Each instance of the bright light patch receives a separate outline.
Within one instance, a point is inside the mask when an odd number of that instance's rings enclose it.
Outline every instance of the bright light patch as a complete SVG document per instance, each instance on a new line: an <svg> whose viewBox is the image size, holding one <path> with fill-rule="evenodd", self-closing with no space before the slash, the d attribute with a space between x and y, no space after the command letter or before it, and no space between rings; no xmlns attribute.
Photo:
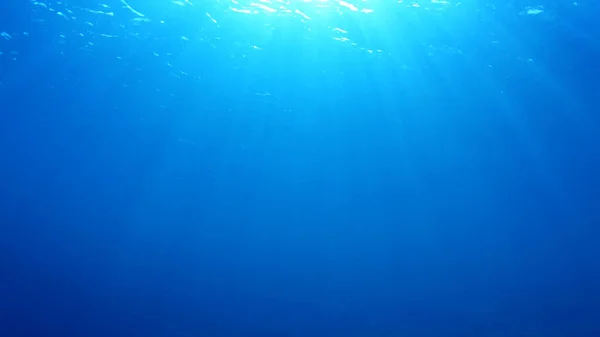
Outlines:
<svg viewBox="0 0 600 337"><path fill-rule="evenodd" d="M368 1L362 0L351 0L347 1L341 0L333 1L335 0L231 0L231 10L235 12L250 14L257 14L261 13L270 14L278 14L285 15L287 14L298 15L307 20L313 19L315 15L325 14L333 12L342 12L346 11L353 12L358 12L367 14L375 11L367 6Z"/></svg>
<svg viewBox="0 0 600 337"><path fill-rule="evenodd" d="M351 4L344 1L340 1L339 4L339 5L347 8L353 11L358 11L358 8L355 6Z"/></svg>

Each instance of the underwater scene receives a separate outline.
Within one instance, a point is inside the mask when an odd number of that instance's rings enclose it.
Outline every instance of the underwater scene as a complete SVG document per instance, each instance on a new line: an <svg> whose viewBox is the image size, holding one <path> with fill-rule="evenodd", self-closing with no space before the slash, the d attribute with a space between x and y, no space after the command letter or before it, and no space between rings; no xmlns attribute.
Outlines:
<svg viewBox="0 0 600 337"><path fill-rule="evenodd" d="M600 337L600 2L592 0L79 0L49 1L1 0L0 9L0 337Z"/></svg>

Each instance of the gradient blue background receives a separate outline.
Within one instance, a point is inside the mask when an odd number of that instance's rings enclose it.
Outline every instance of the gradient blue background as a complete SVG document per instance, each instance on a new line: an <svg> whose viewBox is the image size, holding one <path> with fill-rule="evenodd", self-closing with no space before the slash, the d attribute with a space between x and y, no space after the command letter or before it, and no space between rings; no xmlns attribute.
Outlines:
<svg viewBox="0 0 600 337"><path fill-rule="evenodd" d="M374 9L365 14L334 3L322 8L315 3L292 2L286 5L307 15L266 11L249 3L144 1L127 2L142 17L115 0L45 3L5 0L0 8L0 118L0 336L407 336L456 337L545 336L600 337L600 66L599 5L593 1L471 1L439 3L356 2L356 7ZM239 13L231 8L256 10L254 14Z"/></svg>

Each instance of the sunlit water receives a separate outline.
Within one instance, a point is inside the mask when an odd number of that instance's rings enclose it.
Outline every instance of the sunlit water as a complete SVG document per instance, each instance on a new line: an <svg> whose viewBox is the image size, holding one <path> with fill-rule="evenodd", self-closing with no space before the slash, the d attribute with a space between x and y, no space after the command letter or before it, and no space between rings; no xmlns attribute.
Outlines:
<svg viewBox="0 0 600 337"><path fill-rule="evenodd" d="M126 0L34 1L0 0L0 336L133 336L261 336L600 337L599 213L600 167L599 95L600 91L598 4L592 0L426 1L272 1Z"/></svg>
<svg viewBox="0 0 600 337"><path fill-rule="evenodd" d="M433 1L313 1L145 1L101 3L97 4L73 2L30 2L31 28L46 30L52 38L57 53L74 53L73 46L78 46L78 52L93 55L96 49L112 48L113 58L126 59L139 43L160 45L177 44L179 48L144 50L157 58L152 67L167 67L174 76L202 77L201 71L195 71L187 60L204 47L216 48L220 45L230 46L225 56L238 64L261 53L267 53L285 40L306 53L305 59L307 63L316 58L327 58L331 55L315 55L314 43L346 53L364 52L374 57L393 58L405 69L420 65L419 60L413 60L405 45L415 42L427 49L427 57L447 58L454 57L474 58L472 49L465 55L460 45L455 45L450 41L470 36L476 38L483 44L477 47L498 51L496 59L474 65L492 67L494 63L511 61L528 63L535 61L526 53L508 54L506 50L512 36L503 35L502 26L493 22L498 6L502 7L502 13L522 17L523 21L550 21L556 13L549 12L540 4L518 5L518 1L501 4L437 0ZM1 31L4 43L0 45L4 63L7 58L17 62L23 52L10 46L30 38L30 31ZM579 2L573 2L571 7L583 7ZM448 36L439 36L440 31Z"/></svg>

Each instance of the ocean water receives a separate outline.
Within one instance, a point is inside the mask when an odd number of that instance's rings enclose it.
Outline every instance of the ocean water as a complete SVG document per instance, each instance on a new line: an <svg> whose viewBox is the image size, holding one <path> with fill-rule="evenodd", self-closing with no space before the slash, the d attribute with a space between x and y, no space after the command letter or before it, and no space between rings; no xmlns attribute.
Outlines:
<svg viewBox="0 0 600 337"><path fill-rule="evenodd" d="M0 337L176 337L301 337L600 337L600 5L597 1L521 0L391 0L202 0L79 0L49 1L3 0L0 4Z"/></svg>

